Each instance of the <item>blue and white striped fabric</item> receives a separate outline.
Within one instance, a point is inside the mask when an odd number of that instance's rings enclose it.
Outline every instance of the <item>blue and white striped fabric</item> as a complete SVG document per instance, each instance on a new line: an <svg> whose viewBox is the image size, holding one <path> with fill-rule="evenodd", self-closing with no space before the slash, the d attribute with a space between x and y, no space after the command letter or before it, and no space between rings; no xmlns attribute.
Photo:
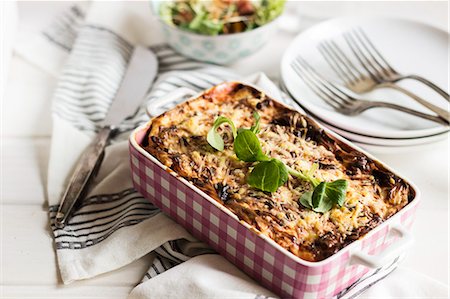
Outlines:
<svg viewBox="0 0 450 299"><path fill-rule="evenodd" d="M182 228L160 213L159 209L145 199L133 189L128 167L128 152L126 139L130 130L148 120L145 107L148 103L181 87L186 87L198 91L227 80L238 79L237 75L225 69L193 61L181 56L165 45L150 46L159 59L159 74L141 107L121 124L120 129L123 133L118 135L107 148L102 166L90 191L78 207L65 228L59 229L53 224L60 196L57 191L49 194L49 214L61 275L65 283L88 278L117 269L152 251L155 258L140 284L146 284L159 275L197 256L214 253L204 244L195 240ZM84 22L85 13L81 7L73 7L43 32L43 37L52 46L70 54L60 73L60 79L53 98L54 132L49 170L49 190L63 190L66 179L70 176L72 167L90 138L98 128L98 123L105 117L120 84L133 48L132 44L118 34L105 27ZM368 287L395 269L397 261L388 267L372 272L337 297L354 298ZM272 293L264 294L254 293L252 298L268 298ZM287 103L292 105L292 100L286 99ZM255 290L261 288L255 284ZM69 165L61 167L65 162Z"/></svg>

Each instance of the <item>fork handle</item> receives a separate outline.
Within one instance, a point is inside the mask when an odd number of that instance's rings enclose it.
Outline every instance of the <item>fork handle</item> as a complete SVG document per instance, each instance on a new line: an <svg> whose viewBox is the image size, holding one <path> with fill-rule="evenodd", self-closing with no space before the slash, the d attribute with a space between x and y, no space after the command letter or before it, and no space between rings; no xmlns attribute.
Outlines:
<svg viewBox="0 0 450 299"><path fill-rule="evenodd" d="M426 85L432 89L440 95L449 102L450 102L450 95L445 91L441 88L432 82L425 78L418 75L411 74L411 75L400 76L396 81L402 80L405 79L410 79L418 81Z"/></svg>
<svg viewBox="0 0 450 299"><path fill-rule="evenodd" d="M367 110L371 108L381 107L384 108L388 108L397 110L416 116L435 122L439 123L443 125L448 126L449 122L438 116L436 116L424 113L408 108L399 105L386 102L376 101L368 101L364 106L363 110Z"/></svg>
<svg viewBox="0 0 450 299"><path fill-rule="evenodd" d="M416 101L430 110L434 112L440 117L444 119L447 123L449 123L450 117L450 113L446 110L439 107L427 101L406 89L394 83L387 82L379 86L395 89L403 93Z"/></svg>

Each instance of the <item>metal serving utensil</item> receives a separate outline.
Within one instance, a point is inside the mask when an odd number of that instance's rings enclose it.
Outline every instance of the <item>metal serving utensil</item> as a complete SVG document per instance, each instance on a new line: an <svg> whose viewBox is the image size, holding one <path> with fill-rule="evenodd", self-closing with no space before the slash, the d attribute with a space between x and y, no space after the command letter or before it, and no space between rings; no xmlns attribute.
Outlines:
<svg viewBox="0 0 450 299"><path fill-rule="evenodd" d="M371 91L377 88L389 88L397 90L408 96L437 114L448 123L450 122L450 113L447 111L425 100L414 93L395 83L404 79L412 79L420 82L428 86L434 90L445 99L449 102L449 96L446 92L430 81L417 75L402 75L391 66L381 54L361 28L357 28L344 33L343 36L352 53L359 63L361 67L356 66L339 45L336 41L332 40L321 42L318 47L319 51L338 76L344 81L346 87L357 93L363 93Z"/></svg>
<svg viewBox="0 0 450 299"><path fill-rule="evenodd" d="M351 116L358 115L369 109L378 107L394 109L413 115L439 123L446 126L448 122L437 116L427 114L395 104L379 101L373 101L363 100L351 95L341 87L325 79L316 72L302 57L298 56L292 63L291 66L297 74L313 92L340 113Z"/></svg>
<svg viewBox="0 0 450 299"><path fill-rule="evenodd" d="M104 150L110 137L112 137L117 130L117 126L127 117L135 113L152 83L157 73L158 62L154 53L150 50L141 46L136 46L129 61L128 67L124 75L123 80L118 90L107 115L101 124L101 128L92 142L83 153L68 184L63 196L55 218L55 225L58 227L64 227L75 205L83 196L88 186L96 171L99 167L103 158Z"/></svg>

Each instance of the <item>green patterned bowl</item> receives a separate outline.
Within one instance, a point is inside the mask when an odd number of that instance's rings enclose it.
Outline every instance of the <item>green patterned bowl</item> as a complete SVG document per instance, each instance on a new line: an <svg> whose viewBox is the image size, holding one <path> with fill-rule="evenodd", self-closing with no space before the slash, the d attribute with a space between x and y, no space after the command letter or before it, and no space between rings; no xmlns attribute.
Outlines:
<svg viewBox="0 0 450 299"><path fill-rule="evenodd" d="M159 18L159 4L163 1L151 1L153 13L157 15L162 25L162 29L169 45L175 50L183 55L200 61L218 64L229 64L239 59L247 56L261 49L263 45L271 39L277 28L278 18L264 25L253 30L235 34L211 36L197 34L183 30L168 24Z"/></svg>

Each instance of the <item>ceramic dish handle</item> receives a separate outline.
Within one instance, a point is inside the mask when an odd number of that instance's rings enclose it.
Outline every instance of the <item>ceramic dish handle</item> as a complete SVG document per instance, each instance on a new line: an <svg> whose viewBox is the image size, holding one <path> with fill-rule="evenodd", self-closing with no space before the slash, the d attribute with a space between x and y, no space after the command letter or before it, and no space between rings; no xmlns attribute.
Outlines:
<svg viewBox="0 0 450 299"><path fill-rule="evenodd" d="M390 227L390 230L387 237L391 236L393 234L397 235L398 239L396 240L390 245L381 253L377 255L371 255L360 251L356 252L353 252L350 260L350 264L357 264L365 266L371 268L380 268L384 266L405 251L405 249L411 245L413 241L413 238L410 232L406 230L407 229L400 225L395 225Z"/></svg>
<svg viewBox="0 0 450 299"><path fill-rule="evenodd" d="M185 87L181 87L167 94L166 95L150 101L147 106L146 111L149 117L155 117L172 108L184 99L189 98L199 93L191 89Z"/></svg>

